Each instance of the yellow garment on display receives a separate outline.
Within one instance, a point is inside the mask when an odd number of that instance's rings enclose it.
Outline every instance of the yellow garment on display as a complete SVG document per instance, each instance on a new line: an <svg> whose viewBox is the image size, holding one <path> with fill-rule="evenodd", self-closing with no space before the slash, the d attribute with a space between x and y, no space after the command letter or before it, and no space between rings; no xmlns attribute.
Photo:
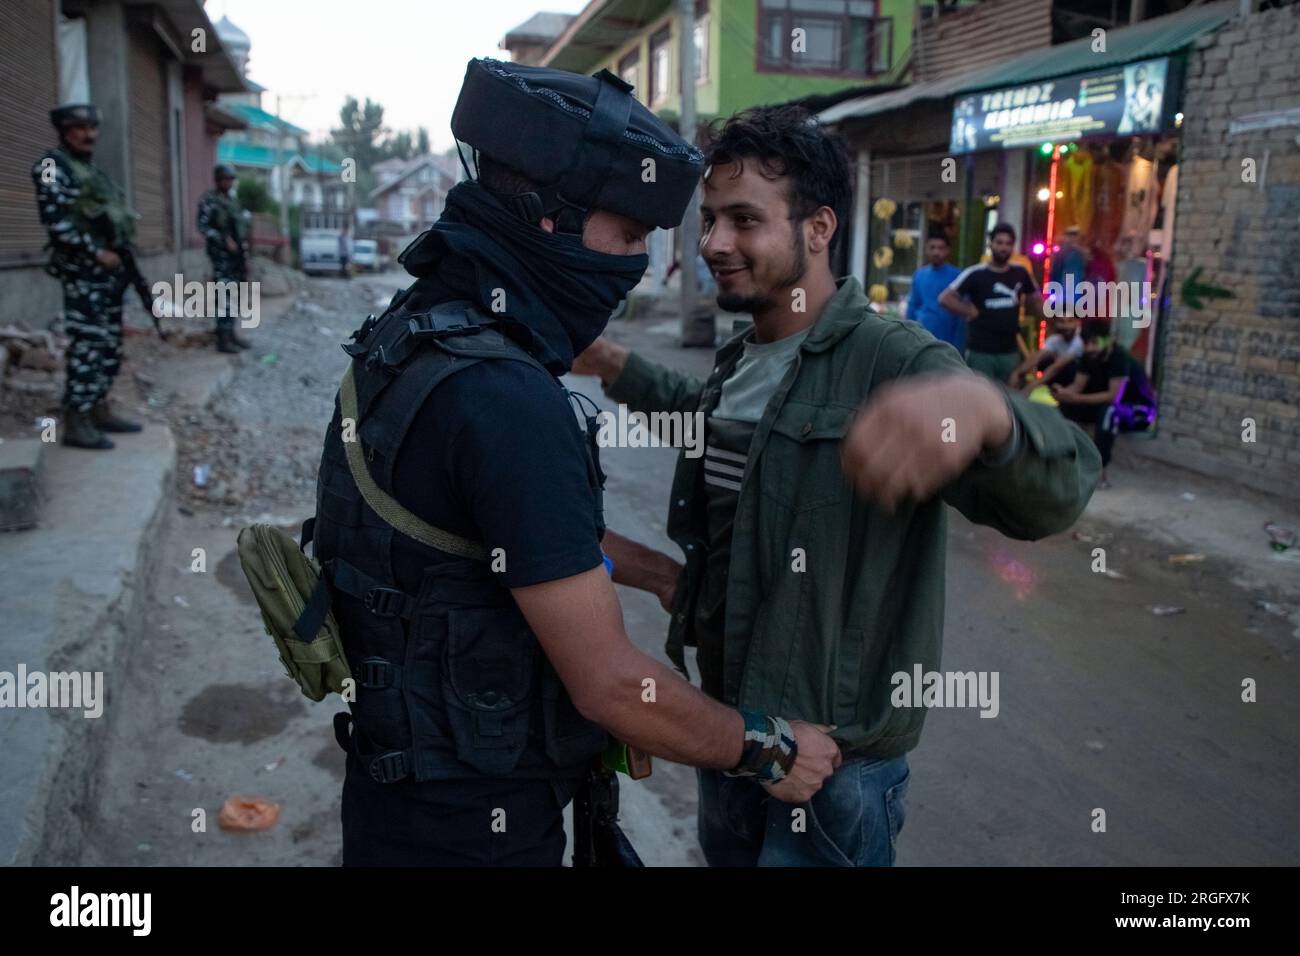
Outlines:
<svg viewBox="0 0 1300 956"><path fill-rule="evenodd" d="M1055 231L1058 236L1071 226L1078 226L1086 233L1091 225L1093 210L1093 163L1091 155L1075 147L1058 166L1057 190L1064 194L1057 199L1055 225Z"/></svg>

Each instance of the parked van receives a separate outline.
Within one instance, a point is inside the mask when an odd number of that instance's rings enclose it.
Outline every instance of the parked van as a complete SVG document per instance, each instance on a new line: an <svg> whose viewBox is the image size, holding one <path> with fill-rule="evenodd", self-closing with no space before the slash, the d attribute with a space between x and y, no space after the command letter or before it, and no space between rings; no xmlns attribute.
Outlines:
<svg viewBox="0 0 1300 956"><path fill-rule="evenodd" d="M300 238L299 253L303 272L310 274L329 274L344 275L346 270L344 249L346 240L341 230L331 229L304 229Z"/></svg>
<svg viewBox="0 0 1300 956"><path fill-rule="evenodd" d="M382 271L384 263L380 255L377 241L372 239L356 239L352 245L352 261L358 270L376 272Z"/></svg>

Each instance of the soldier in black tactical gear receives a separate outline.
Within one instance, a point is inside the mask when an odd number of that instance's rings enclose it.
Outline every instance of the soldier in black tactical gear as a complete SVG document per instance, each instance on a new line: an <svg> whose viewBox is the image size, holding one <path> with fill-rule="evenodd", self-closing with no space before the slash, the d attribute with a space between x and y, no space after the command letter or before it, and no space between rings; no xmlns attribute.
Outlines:
<svg viewBox="0 0 1300 956"><path fill-rule="evenodd" d="M840 760L834 743L812 724L738 712L710 699L630 643L603 556L602 484L593 417L583 432L559 377L604 328L611 312L642 278L648 230L678 224L702 170L702 155L633 98L630 86L606 70L592 77L490 60L472 60L452 119L453 133L476 151L478 178L454 186L440 221L408 247L399 260L417 280L359 328L345 349L352 358L327 435L319 475L316 517L303 536L314 541L356 686L355 701L335 719L336 736L348 754L342 809L345 865L560 865L564 852L563 810L611 734L635 748L682 763L757 776L781 799L806 801Z"/></svg>
<svg viewBox="0 0 1300 956"><path fill-rule="evenodd" d="M122 360L122 296L134 279L123 258L133 239L135 215L127 206L123 192L91 161L99 127L99 111L90 103L63 106L50 111L50 120L60 135L60 144L45 153L32 168L39 216L49 233L51 254L45 270L63 282L65 329L70 341L66 357L66 384L62 402L65 414L63 444L75 447L106 450L115 446L104 433L139 432L142 426L111 413L107 397Z"/></svg>
<svg viewBox="0 0 1300 956"><path fill-rule="evenodd" d="M213 169L216 188L207 191L200 197L196 223L206 242L206 252L211 262L215 282L244 282L247 278L247 246L242 207L233 192L236 172L232 165L220 164ZM216 319L216 348L221 353L236 353L252 345L239 337L234 332L234 318L223 309ZM233 298L228 296L217 299L228 303Z"/></svg>

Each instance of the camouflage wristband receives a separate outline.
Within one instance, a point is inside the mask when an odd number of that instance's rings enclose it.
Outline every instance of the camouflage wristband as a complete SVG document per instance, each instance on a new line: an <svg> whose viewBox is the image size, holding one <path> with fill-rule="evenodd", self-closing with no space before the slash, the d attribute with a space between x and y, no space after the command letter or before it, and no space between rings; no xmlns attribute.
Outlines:
<svg viewBox="0 0 1300 956"><path fill-rule="evenodd" d="M782 718L741 711L746 725L741 759L737 767L724 773L729 777L752 777L763 783L774 783L784 778L793 766L797 755L797 746L793 731L788 722Z"/></svg>

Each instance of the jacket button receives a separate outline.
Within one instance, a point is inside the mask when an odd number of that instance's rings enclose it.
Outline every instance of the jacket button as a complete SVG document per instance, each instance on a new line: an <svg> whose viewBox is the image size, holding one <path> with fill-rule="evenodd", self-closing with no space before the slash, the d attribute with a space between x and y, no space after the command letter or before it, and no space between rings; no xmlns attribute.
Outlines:
<svg viewBox="0 0 1300 956"><path fill-rule="evenodd" d="M813 428L812 423L808 422L803 424L800 430L801 435L806 436L810 434Z"/></svg>

